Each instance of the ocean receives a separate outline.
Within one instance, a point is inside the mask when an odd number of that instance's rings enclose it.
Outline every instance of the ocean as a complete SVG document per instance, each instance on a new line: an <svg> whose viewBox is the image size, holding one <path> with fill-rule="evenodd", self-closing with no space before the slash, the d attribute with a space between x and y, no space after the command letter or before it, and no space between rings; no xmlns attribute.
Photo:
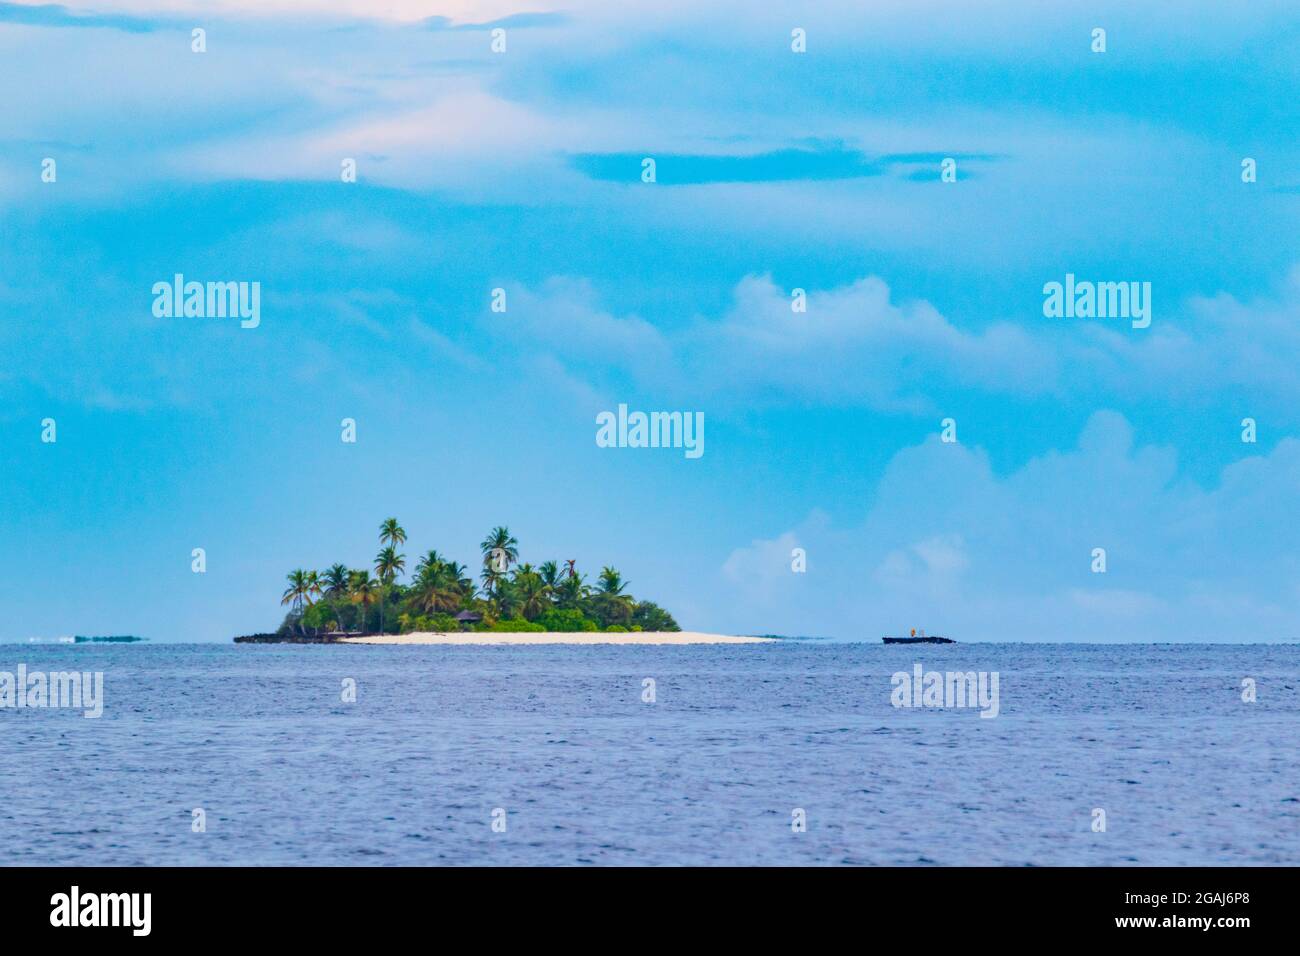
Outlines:
<svg viewBox="0 0 1300 956"><path fill-rule="evenodd" d="M0 709L0 834L6 864L155 865L584 865L1239 865L1300 864L1300 648L1294 645L918 645L792 641L774 645L657 647L423 647L172 645L0 645L0 671L103 671L103 716L93 720L71 709ZM981 718L979 707L894 707L892 674L926 670L998 674L998 716Z"/></svg>

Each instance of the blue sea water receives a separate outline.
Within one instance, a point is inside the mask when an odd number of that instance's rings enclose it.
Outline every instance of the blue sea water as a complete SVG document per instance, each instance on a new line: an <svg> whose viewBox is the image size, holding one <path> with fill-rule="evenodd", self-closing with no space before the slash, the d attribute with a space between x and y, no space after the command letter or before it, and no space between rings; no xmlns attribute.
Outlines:
<svg viewBox="0 0 1300 956"><path fill-rule="evenodd" d="M1300 864L1300 646L957 645L908 647L799 641L765 646L612 647L118 646L0 645L0 671L103 670L105 708L97 721L74 711L0 709L0 841L8 864L158 865L245 864L867 864L1148 865ZM1000 714L987 720L975 709L895 709L890 676L916 663L934 671L998 671ZM1242 679L1256 680L1258 701L1242 702ZM206 832L192 832L193 809L205 810ZM794 809L806 811L807 832L792 831ZM1106 832L1093 832L1094 808L1106 811ZM356 703L340 699L347 678L356 681ZM655 679L655 703L641 700L646 677ZM505 833L491 828L495 808L505 810Z"/></svg>

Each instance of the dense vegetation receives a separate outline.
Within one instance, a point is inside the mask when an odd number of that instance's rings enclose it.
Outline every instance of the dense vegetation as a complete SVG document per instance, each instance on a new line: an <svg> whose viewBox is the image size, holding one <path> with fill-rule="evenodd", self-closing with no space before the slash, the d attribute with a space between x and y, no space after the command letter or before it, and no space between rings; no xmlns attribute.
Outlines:
<svg viewBox="0 0 1300 956"><path fill-rule="evenodd" d="M480 616L471 629L483 631L680 631L671 615L653 603L632 598L620 573L606 565L591 586L571 561L547 561L535 567L518 561L518 543L506 527L497 527L481 542L482 562L478 585L468 574L468 569L431 549L417 561L407 584L398 580L407 570L406 556L397 550L406 543L406 532L393 517L380 524L379 547L371 569L352 569L341 563L322 571L298 569L289 573L281 604L291 607L281 627L281 633L315 634L341 630L366 633L445 632L462 629L455 615L466 610Z"/></svg>

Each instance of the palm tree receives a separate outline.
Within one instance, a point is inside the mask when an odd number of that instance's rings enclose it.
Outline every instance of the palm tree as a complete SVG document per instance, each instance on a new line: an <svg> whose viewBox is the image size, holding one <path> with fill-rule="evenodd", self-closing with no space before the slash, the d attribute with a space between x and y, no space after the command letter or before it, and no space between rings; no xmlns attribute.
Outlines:
<svg viewBox="0 0 1300 956"><path fill-rule="evenodd" d="M365 609L367 605L374 604L378 598L379 588L379 583L372 579L368 571L352 571L349 583L349 596L351 603L358 605L359 618L358 625L359 632L364 633L366 616Z"/></svg>
<svg viewBox="0 0 1300 956"><path fill-rule="evenodd" d="M514 618L519 610L519 589L514 581L507 577L501 575L495 583L495 590L490 599L490 604L494 609L495 616L499 618Z"/></svg>
<svg viewBox="0 0 1300 956"><path fill-rule="evenodd" d="M498 526L491 531L481 544L484 568L482 576L487 593L495 593L499 590L501 578L511 565L518 561L517 541L505 526Z"/></svg>
<svg viewBox="0 0 1300 956"><path fill-rule="evenodd" d="M553 591L559 584L561 578L561 574L557 562L553 560L548 560L539 566L538 571L544 583Z"/></svg>
<svg viewBox="0 0 1300 956"><path fill-rule="evenodd" d="M594 600L596 610L603 623L627 623L631 618L635 602L631 595L623 592L628 583L622 580L621 574L611 567L605 565L599 576L600 585Z"/></svg>
<svg viewBox="0 0 1300 956"><path fill-rule="evenodd" d="M300 608L308 593L309 588L307 572L301 569L296 569L287 574L286 579L290 586L284 591L281 604L285 605L292 604L295 609Z"/></svg>
<svg viewBox="0 0 1300 956"><path fill-rule="evenodd" d="M558 606L564 609L580 609L587 595L588 589L585 583L585 576L573 571L562 580L555 590L555 594Z"/></svg>
<svg viewBox="0 0 1300 956"><path fill-rule="evenodd" d="M452 610L459 605L464 595L459 566L452 562L443 561L435 551L430 551L421 562L411 590L416 606L423 610L433 612Z"/></svg>
<svg viewBox="0 0 1300 956"><path fill-rule="evenodd" d="M395 518L388 518L380 525L380 543L395 548L399 545L405 543L407 539L406 533Z"/></svg>
<svg viewBox="0 0 1300 956"><path fill-rule="evenodd" d="M466 566L453 561L448 561L445 566L449 579L454 580L457 588L461 593L462 602L474 596L475 589L474 581L468 575L468 570Z"/></svg>
<svg viewBox="0 0 1300 956"><path fill-rule="evenodd" d="M627 585L623 580L620 573L611 567L604 566L599 576L600 586L600 593L618 596L623 595L624 589Z"/></svg>
<svg viewBox="0 0 1300 956"><path fill-rule="evenodd" d="M375 557L375 572L384 584L391 584L397 574L405 571L405 556L398 553L390 546L382 549Z"/></svg>
<svg viewBox="0 0 1300 956"><path fill-rule="evenodd" d="M307 572L304 583L305 589L304 600L306 605L310 607L313 603L313 597L318 597L322 594L321 579L319 574L315 569ZM305 634L305 628L303 630Z"/></svg>
<svg viewBox="0 0 1300 956"><path fill-rule="evenodd" d="M530 565L522 565L513 581L513 591L520 611L524 617L530 620L540 616L549 606L550 589L539 574L532 570Z"/></svg>
<svg viewBox="0 0 1300 956"><path fill-rule="evenodd" d="M324 586L324 595L329 602L347 595L349 572L345 565L337 562L322 575L321 582Z"/></svg>
<svg viewBox="0 0 1300 956"><path fill-rule="evenodd" d="M423 556L422 556L416 566L415 571L417 575L421 574L429 567L434 567L446 563L440 554L435 549L431 549Z"/></svg>
<svg viewBox="0 0 1300 956"><path fill-rule="evenodd" d="M490 564L485 564L484 568L480 574L480 579L483 585L482 590L486 598L490 598L499 592L503 581L508 581L505 575L498 571Z"/></svg>
<svg viewBox="0 0 1300 956"><path fill-rule="evenodd" d="M294 610L301 612L304 601L310 603L311 581L308 572L301 569L295 569L286 576L289 585L283 593L281 604L286 605L292 604Z"/></svg>
<svg viewBox="0 0 1300 956"><path fill-rule="evenodd" d="M384 631L384 607L386 594L397 574L405 571L405 557L396 553L395 549L391 545L382 549L375 557L375 571L379 578L380 586L379 604L380 608L380 633Z"/></svg>
<svg viewBox="0 0 1300 956"><path fill-rule="evenodd" d="M349 572L346 566L340 563L336 563L324 572L319 582L324 586L323 592L325 600L337 612L338 604L347 598Z"/></svg>

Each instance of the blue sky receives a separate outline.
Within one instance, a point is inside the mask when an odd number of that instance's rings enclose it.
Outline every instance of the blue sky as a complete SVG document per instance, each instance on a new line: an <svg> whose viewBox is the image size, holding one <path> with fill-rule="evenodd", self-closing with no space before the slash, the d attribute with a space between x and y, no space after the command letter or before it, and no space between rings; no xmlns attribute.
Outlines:
<svg viewBox="0 0 1300 956"><path fill-rule="evenodd" d="M978 12L948 4L660 4L639 12L593 3L130 2L65 7L0 3L0 463L0 640L73 633L137 633L161 640L218 640L275 626L286 570L370 561L380 520L397 515L416 554L432 547L470 563L490 526L509 524L527 561L574 558L590 572L610 563L690 629L871 639L914 626L968 640L1293 640L1300 636L1300 439L1300 18L1284 4L1188 4L1160 12L1119 4L991 3ZM150 288L180 272L193 279L260 281L262 325L247 331L230 319L154 318ZM595 415L618 407L705 412L706 454L595 446ZM1043 286L1064 277L1152 283L1153 323L1043 317ZM958 444L939 441L941 419L956 419ZM193 547L207 549L207 574L190 573ZM339 441L342 418L357 420L357 444ZM507 289L508 313L488 309L494 287ZM358 182L340 182L342 158L357 160ZM807 30L807 53L790 52L792 28ZM940 182L942 158L957 159L957 182ZM808 312L790 311L793 288L808 290ZM190 52L194 26L207 30L207 53ZM1258 442L1241 442L1242 418L1258 421ZM655 157L658 182L641 182L642 158ZM1094 547L1107 549L1107 573L1091 573ZM58 442L39 441L45 417L57 420ZM1108 30L1105 54L1089 51L1096 26ZM1258 181L1241 182L1242 158L1257 160ZM790 571L794 547L807 550L807 573ZM492 28L506 29L506 53L490 51ZM57 182L41 182L43 158L57 160Z"/></svg>

